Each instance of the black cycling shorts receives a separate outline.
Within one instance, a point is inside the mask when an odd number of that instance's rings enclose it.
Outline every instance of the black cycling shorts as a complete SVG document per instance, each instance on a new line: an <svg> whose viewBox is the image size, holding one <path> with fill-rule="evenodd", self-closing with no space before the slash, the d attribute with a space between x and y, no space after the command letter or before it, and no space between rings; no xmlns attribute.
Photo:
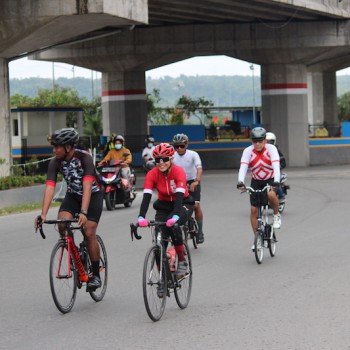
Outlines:
<svg viewBox="0 0 350 350"><path fill-rule="evenodd" d="M100 219L102 213L103 205L103 191L99 191L91 194L90 204L89 205L87 217L88 220L98 223ZM60 207L59 212L65 211L70 213L74 216L80 212L81 208L82 196L75 194L67 192Z"/></svg>
<svg viewBox="0 0 350 350"><path fill-rule="evenodd" d="M251 182L251 187L256 190L260 190L264 188L267 184L272 185L273 181L274 183L274 178L269 178L271 179L263 180L258 180L252 179ZM253 193L250 196L250 202L251 206L255 206L256 207L258 206L257 199L257 195ZM267 193L266 191L263 197L262 205L266 205L268 204Z"/></svg>
<svg viewBox="0 0 350 350"><path fill-rule="evenodd" d="M200 202L201 196L201 186L202 185L198 184L193 192L189 192L192 197L193 198L195 202ZM189 189L189 185L193 182L194 182L194 180L191 180L187 181L187 183Z"/></svg>

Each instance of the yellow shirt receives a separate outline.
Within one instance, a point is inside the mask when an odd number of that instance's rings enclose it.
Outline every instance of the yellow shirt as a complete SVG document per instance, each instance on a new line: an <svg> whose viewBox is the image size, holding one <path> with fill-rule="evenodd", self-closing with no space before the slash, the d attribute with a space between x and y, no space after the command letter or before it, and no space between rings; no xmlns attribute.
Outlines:
<svg viewBox="0 0 350 350"><path fill-rule="evenodd" d="M123 146L120 150L116 150L115 148L109 151L108 153L101 162L105 162L111 160L121 160L126 163L127 163L127 166L126 165L123 167L126 167L131 165L132 161L132 155L130 150L124 147ZM124 155L124 154L128 154L129 155Z"/></svg>

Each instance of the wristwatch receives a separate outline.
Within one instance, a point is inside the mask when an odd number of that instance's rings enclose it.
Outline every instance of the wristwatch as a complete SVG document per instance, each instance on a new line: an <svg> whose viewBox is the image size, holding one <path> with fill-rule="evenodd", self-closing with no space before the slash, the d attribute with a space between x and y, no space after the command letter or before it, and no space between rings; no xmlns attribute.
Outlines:
<svg viewBox="0 0 350 350"><path fill-rule="evenodd" d="M88 212L87 210L81 210L80 213L86 216L87 216Z"/></svg>
<svg viewBox="0 0 350 350"><path fill-rule="evenodd" d="M200 185L200 179L199 181L196 177L194 180L194 182L198 182Z"/></svg>

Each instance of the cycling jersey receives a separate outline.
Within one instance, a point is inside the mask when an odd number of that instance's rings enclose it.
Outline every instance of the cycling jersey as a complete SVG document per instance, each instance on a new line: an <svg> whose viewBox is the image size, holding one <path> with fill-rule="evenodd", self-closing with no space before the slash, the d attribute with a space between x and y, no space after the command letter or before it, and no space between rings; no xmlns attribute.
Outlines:
<svg viewBox="0 0 350 350"><path fill-rule="evenodd" d="M157 169L159 168L154 168L147 173L144 184L144 193L152 194L154 188L158 193L158 199L166 201L175 201L176 197L176 192L183 193L185 199L189 194L187 187L185 171L180 167L173 164L166 175Z"/></svg>
<svg viewBox="0 0 350 350"><path fill-rule="evenodd" d="M267 180L273 178L275 178L277 182L280 177L280 159L277 148L271 144L265 144L264 148L259 152L255 150L253 145L246 148L243 152L241 160L241 164L239 172L238 181L244 183L244 181L248 168L250 168L252 178L256 180Z"/></svg>
<svg viewBox="0 0 350 350"><path fill-rule="evenodd" d="M190 150L187 149L185 153L182 155L180 155L176 152L174 155L173 164L180 166L184 169L186 173L187 181L192 180L194 180L197 176L197 168L202 168L202 165L201 160L197 152Z"/></svg>
<svg viewBox="0 0 350 350"><path fill-rule="evenodd" d="M153 160L153 152L155 148L155 146L150 147L152 148L146 147L144 148L142 152L142 158L147 157L147 159L148 161L151 157Z"/></svg>
<svg viewBox="0 0 350 350"><path fill-rule="evenodd" d="M83 181L92 181L92 193L100 191L100 187L97 181L94 164L91 156L88 152L77 149L74 152L73 157L69 160L62 160L54 158L49 162L46 184L48 186L56 186L58 172L62 173L63 177L67 184L67 192L76 194L82 196L83 194Z"/></svg>

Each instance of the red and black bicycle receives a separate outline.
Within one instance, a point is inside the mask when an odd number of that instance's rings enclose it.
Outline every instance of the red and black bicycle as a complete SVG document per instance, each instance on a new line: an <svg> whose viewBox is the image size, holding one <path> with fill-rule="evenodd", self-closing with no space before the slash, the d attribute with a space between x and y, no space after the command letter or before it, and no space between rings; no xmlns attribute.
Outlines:
<svg viewBox="0 0 350 350"><path fill-rule="evenodd" d="M86 246L85 239L80 243L78 248L75 243L73 232L79 229L84 237L84 231L82 227L71 225L79 220L75 218L73 219L48 220L43 223L48 224L64 224L64 236L58 240L52 251L50 261L50 268L49 272L51 293L56 306L60 312L67 313L71 310L74 304L76 297L77 288L79 289L86 285L92 273L91 261ZM86 286L86 291L89 292L93 300L97 302L102 300L106 292L108 277L108 263L106 251L104 244L100 236L96 235L100 250L100 275L102 284L101 288L94 290L89 290ZM41 218L39 215L38 220L38 228L42 237L46 239L42 226Z"/></svg>

